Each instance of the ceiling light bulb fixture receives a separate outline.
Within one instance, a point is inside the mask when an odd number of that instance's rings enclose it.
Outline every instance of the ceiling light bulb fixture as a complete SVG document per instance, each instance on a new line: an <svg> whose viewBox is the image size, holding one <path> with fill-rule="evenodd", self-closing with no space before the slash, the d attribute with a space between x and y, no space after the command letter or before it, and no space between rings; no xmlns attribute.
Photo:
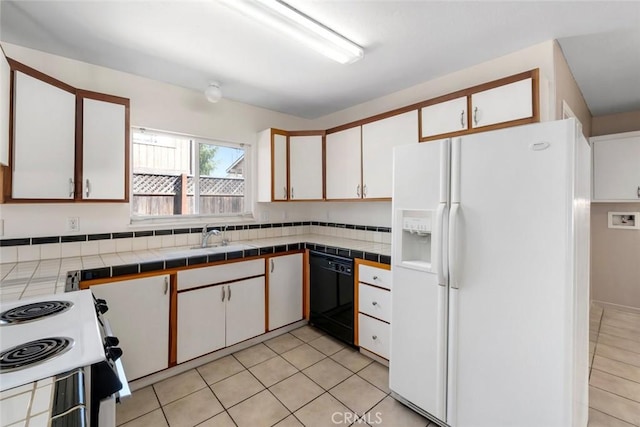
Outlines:
<svg viewBox="0 0 640 427"><path fill-rule="evenodd" d="M364 54L363 48L280 0L219 0L224 4L254 19L271 26L289 36L297 39L322 54L342 64L353 63L363 58Z"/></svg>
<svg viewBox="0 0 640 427"><path fill-rule="evenodd" d="M215 82L213 82L209 84L209 86L205 89L204 93L207 100L212 103L216 103L222 98L222 94L219 83Z"/></svg>

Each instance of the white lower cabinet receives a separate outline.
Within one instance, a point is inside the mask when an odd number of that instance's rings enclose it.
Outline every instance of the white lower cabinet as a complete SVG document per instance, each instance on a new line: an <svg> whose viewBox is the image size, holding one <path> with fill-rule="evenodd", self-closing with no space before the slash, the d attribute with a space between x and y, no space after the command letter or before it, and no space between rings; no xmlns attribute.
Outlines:
<svg viewBox="0 0 640 427"><path fill-rule="evenodd" d="M256 277L227 285L226 318L226 346L229 346L264 333L265 333L265 277Z"/></svg>
<svg viewBox="0 0 640 427"><path fill-rule="evenodd" d="M213 285L207 287L190 290L179 291L177 305L177 363L181 363L259 335L265 333L265 276L260 276L223 284ZM243 262L235 265L241 271Z"/></svg>
<svg viewBox="0 0 640 427"><path fill-rule="evenodd" d="M357 260L358 278L358 346L383 358L389 359L390 351L391 292L392 288L390 270L386 265Z"/></svg>
<svg viewBox="0 0 640 427"><path fill-rule="evenodd" d="M359 316L359 345L364 348L386 359L389 359L390 349L390 324L370 317L360 313Z"/></svg>
<svg viewBox="0 0 640 427"><path fill-rule="evenodd" d="M222 285L178 293L178 310L177 329L178 343L177 362L180 363L217 350L225 346L225 300L226 287Z"/></svg>
<svg viewBox="0 0 640 427"><path fill-rule="evenodd" d="M272 257L267 260L268 270L269 320L268 329L272 330L290 324L303 318L303 254L290 254L292 255L276 256Z"/></svg>
<svg viewBox="0 0 640 427"><path fill-rule="evenodd" d="M129 280L91 286L91 290L95 297L105 299L110 309L104 315L109 322L114 333L118 337L123 351L122 362L128 380L133 380L167 368L169 364L169 308L170 304L169 275L156 276Z"/></svg>

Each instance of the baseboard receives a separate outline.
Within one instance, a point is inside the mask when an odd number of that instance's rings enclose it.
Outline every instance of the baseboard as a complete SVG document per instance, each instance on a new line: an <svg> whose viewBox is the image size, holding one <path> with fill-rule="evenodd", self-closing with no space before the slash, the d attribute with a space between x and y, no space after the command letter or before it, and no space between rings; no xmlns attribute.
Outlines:
<svg viewBox="0 0 640 427"><path fill-rule="evenodd" d="M214 352L180 364L164 370L135 380L129 383L129 387L132 392L176 375L185 372L244 349L291 331L308 324L307 320L302 320L286 326L228 347L218 350Z"/></svg>
<svg viewBox="0 0 640 427"><path fill-rule="evenodd" d="M604 308L617 309L615 310L625 311L633 313L640 314L640 308L629 306L622 305L611 303L596 300L592 300L591 302Z"/></svg>
<svg viewBox="0 0 640 427"><path fill-rule="evenodd" d="M383 358L380 356L361 347L360 348L360 353L387 367L389 366L389 362L387 359Z"/></svg>

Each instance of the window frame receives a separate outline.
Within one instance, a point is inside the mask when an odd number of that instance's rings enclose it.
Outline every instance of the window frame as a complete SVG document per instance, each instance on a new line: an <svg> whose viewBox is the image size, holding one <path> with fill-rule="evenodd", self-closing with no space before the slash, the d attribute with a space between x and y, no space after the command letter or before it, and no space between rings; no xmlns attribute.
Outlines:
<svg viewBox="0 0 640 427"><path fill-rule="evenodd" d="M130 129L130 141L131 146L130 153L130 161L131 167L129 172L131 197L129 203L130 225L143 224L169 224L200 223L204 220L208 220L225 223L230 222L246 221L248 219L254 219L254 208L255 208L253 187L254 153L254 144L197 136L178 132L167 131L132 125ZM134 163L133 158L134 152L133 147L134 141L133 134L140 131L163 135L188 139L196 144L195 152L199 153L201 144L243 149L245 166L242 174L244 182L244 212L232 214L204 214L200 213L194 214L152 215L137 215L133 213L133 202L135 194L133 188ZM192 165L194 180L194 209L199 206L199 198L200 191L198 183L200 174L198 158L194 156Z"/></svg>

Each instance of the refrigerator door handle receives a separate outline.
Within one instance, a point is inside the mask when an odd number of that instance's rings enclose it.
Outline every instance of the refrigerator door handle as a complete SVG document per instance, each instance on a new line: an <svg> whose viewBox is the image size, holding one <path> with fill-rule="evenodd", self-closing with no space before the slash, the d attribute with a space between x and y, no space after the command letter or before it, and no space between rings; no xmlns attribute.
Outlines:
<svg viewBox="0 0 640 427"><path fill-rule="evenodd" d="M438 282L439 286L447 286L447 281L446 266L444 246L444 218L446 210L446 203L440 203L437 208L436 217L436 253L439 258L436 265Z"/></svg>
<svg viewBox="0 0 640 427"><path fill-rule="evenodd" d="M449 281L451 288L458 289L459 287L457 272L457 261L456 253L458 236L458 213L460 208L459 203L453 203L451 207L449 222L448 258L449 272Z"/></svg>

